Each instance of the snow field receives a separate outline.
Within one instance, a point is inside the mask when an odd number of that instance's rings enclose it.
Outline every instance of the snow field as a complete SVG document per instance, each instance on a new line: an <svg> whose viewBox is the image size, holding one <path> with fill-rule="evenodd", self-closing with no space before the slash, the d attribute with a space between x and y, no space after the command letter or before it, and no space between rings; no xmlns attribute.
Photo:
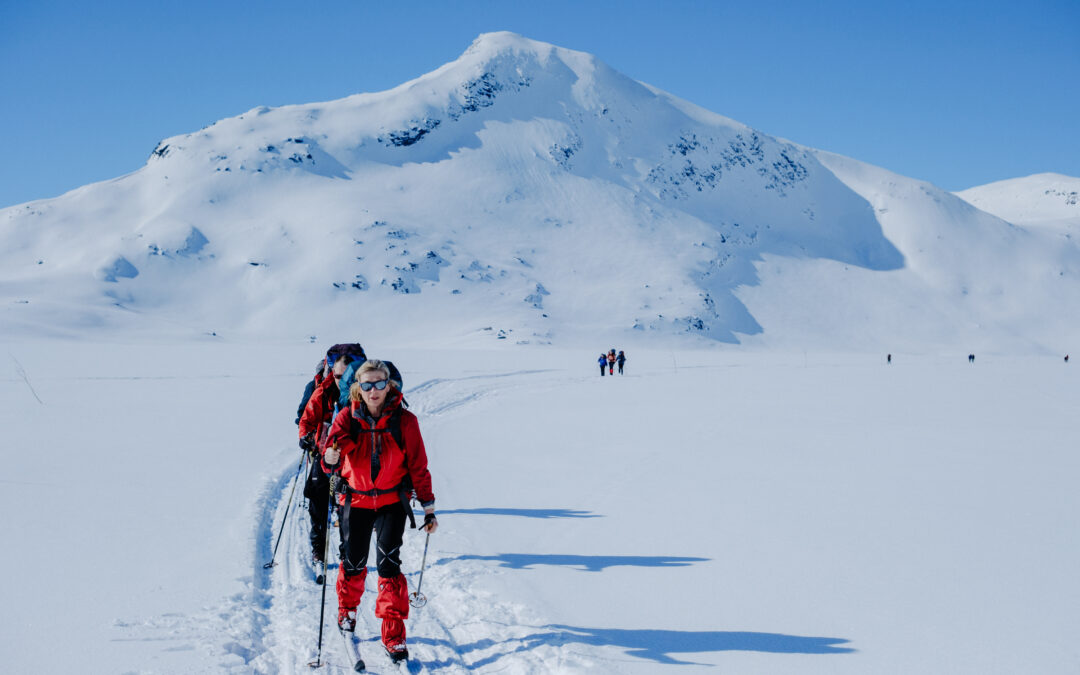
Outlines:
<svg viewBox="0 0 1080 675"><path fill-rule="evenodd" d="M407 622L415 672L711 672L717 666L739 673L1065 673L1077 670L1078 516L1074 367L1053 358L1009 358L895 354L892 367L881 356L642 349L627 344L627 375L599 378L594 353L532 349L477 351L396 350L371 344L368 352L399 364L429 450L441 527L431 540L423 588L430 602ZM9 367L0 384L10 449L0 487L9 517L0 524L5 627L11 638L0 652L13 671L302 673L314 655L320 590L307 563L306 513L293 507L273 571L265 571L296 468L294 409L320 347L313 345L191 343L168 346L41 342L7 345ZM328 591L324 653L330 671L345 668L332 586ZM409 530L402 559L415 588L424 537ZM360 612L360 636L375 638L373 573ZM373 672L393 671L372 639L362 649ZM59 648L49 633L58 615L76 628ZM12 360L17 359L43 404L38 403Z"/></svg>

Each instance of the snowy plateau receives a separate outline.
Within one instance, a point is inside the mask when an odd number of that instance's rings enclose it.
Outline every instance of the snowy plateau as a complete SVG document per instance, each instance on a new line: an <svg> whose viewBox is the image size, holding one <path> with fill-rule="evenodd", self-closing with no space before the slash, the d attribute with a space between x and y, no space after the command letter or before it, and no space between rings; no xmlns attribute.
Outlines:
<svg viewBox="0 0 1080 675"><path fill-rule="evenodd" d="M410 673L1080 673L1080 469L1076 367L1062 358L1080 342L1080 178L1045 173L949 193L926 182L760 132L622 75L592 56L505 33L480 35L458 60L391 90L328 102L253 110L158 144L142 169L59 196L0 210L0 337L8 364L0 378L4 440L0 670L13 673L305 673L316 654L320 596L306 552L306 512L290 494L297 465L295 409L316 362L331 343L356 341L399 366L428 448L441 526L431 540L423 586L430 603L409 618ZM361 647L373 673L400 670L380 656L370 590L360 608ZM403 558L410 585L418 583L424 537L407 531ZM626 374L600 377L595 360L611 346L628 352ZM323 671L350 672L330 618ZM283 525L277 566L263 570Z"/></svg>

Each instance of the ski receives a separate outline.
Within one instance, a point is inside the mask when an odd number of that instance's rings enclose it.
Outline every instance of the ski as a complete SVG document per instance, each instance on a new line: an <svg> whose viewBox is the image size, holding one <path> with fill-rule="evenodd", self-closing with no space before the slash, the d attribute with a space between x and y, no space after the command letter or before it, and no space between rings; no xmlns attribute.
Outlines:
<svg viewBox="0 0 1080 675"><path fill-rule="evenodd" d="M346 654L353 666L354 671L359 672L364 672L366 667L364 662L360 656L354 633L349 631L339 630L343 638L345 644Z"/></svg>

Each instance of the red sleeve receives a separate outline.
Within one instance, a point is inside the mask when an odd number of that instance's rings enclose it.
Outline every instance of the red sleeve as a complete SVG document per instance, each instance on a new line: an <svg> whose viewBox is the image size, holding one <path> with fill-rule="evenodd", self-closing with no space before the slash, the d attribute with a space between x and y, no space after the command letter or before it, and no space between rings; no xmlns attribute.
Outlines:
<svg viewBox="0 0 1080 675"><path fill-rule="evenodd" d="M428 460L425 447L415 415L408 413L402 416L402 432L407 451L408 470L418 499L424 507L433 506L435 499L432 489L432 482L428 467Z"/></svg>
<svg viewBox="0 0 1080 675"><path fill-rule="evenodd" d="M301 417L299 425L299 435L301 438L310 433L317 431L322 422L323 408L324 388L321 386L316 388L309 400Z"/></svg>

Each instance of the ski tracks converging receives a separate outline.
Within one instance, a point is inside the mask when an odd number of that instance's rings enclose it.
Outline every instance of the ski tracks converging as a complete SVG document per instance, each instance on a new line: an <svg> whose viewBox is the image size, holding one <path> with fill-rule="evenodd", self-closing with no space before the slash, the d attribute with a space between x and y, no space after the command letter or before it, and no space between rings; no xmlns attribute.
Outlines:
<svg viewBox="0 0 1080 675"><path fill-rule="evenodd" d="M454 550L454 526L445 524L431 539L423 588L430 601L425 607L412 609L407 624L411 657L407 672L469 673L493 670L527 673L544 671L544 659L528 646L527 636L539 620L528 608L479 589L477 579L493 571L481 561L458 559L448 566L438 550ZM287 518L274 568L264 571L262 619L252 622L251 643L262 646L262 652L247 663L255 672L276 675L311 673L308 663L316 658L323 587L314 583L315 571L310 562L308 515L299 485ZM511 373L428 380L404 393L425 430L438 426L446 417L517 387L543 385L535 376L549 371L520 371ZM358 613L357 635L368 672L404 672L406 667L390 663L380 644L380 623L373 610L378 578L372 569ZM321 651L326 673L353 673L336 628L337 601L333 583L337 575L337 530L332 528L332 552L328 581ZM272 543L285 512L295 467L295 462L273 482L280 496L266 504L255 553L269 560ZM417 530L407 530L402 552L403 565L411 594L418 582L425 538Z"/></svg>

